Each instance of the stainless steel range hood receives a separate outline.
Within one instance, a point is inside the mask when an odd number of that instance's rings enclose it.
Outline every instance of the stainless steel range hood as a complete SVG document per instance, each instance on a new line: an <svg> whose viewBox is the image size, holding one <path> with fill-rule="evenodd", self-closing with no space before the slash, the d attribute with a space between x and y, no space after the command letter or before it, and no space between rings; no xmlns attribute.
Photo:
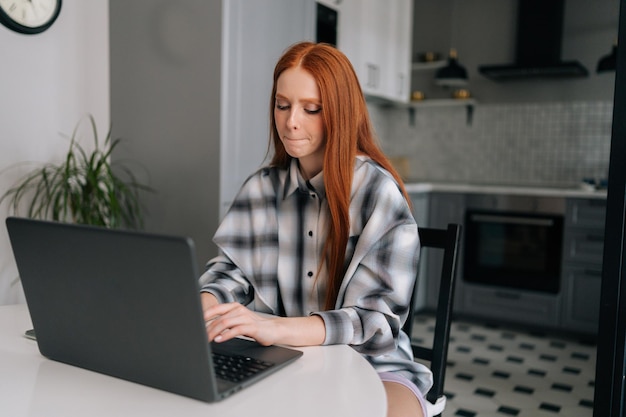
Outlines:
<svg viewBox="0 0 626 417"><path fill-rule="evenodd" d="M577 61L561 61L561 49L563 26L564 0L519 0L518 9L516 52L516 59L514 63L497 65L485 65L479 66L479 72L486 77L496 81L501 81L538 78L564 78L585 77L589 75L587 69Z"/></svg>

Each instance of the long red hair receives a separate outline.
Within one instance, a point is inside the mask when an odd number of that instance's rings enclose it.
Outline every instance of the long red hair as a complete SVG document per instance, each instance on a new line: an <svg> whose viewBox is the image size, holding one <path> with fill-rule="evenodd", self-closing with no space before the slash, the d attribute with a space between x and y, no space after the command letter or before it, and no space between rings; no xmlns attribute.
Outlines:
<svg viewBox="0 0 626 417"><path fill-rule="evenodd" d="M410 201L400 177L380 148L374 133L363 94L355 72L350 62L344 54L331 45L322 43L300 42L289 47L276 64L270 101L270 136L275 151L270 165L286 168L290 165L292 157L288 155L281 141L275 125L274 111L277 81L284 70L298 66L311 74L316 81L320 94L326 144L323 168L325 188L331 219L327 239L324 246L325 260L328 270L328 279L325 303L326 310L333 309L335 305L344 274L345 253L350 229L349 209L355 157L358 154L367 156L391 173L398 183L409 205Z"/></svg>

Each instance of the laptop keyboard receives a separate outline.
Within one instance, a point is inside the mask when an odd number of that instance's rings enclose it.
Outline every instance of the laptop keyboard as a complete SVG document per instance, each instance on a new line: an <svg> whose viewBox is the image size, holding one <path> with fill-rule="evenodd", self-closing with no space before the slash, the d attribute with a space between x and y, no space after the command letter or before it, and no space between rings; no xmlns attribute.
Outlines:
<svg viewBox="0 0 626 417"><path fill-rule="evenodd" d="M217 377L223 379L234 382L239 382L248 378L263 370L273 366L273 363L261 361L256 359L244 356L236 355L231 356L218 353L212 352L215 371Z"/></svg>

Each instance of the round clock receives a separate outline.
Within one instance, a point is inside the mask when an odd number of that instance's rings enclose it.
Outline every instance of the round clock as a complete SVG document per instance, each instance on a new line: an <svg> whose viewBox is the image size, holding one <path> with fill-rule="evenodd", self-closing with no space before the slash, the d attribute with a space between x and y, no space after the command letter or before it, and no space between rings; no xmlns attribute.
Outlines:
<svg viewBox="0 0 626 417"><path fill-rule="evenodd" d="M0 22L10 29L23 34L35 34L43 32L51 26L57 18L60 12L62 0L0 0Z"/></svg>

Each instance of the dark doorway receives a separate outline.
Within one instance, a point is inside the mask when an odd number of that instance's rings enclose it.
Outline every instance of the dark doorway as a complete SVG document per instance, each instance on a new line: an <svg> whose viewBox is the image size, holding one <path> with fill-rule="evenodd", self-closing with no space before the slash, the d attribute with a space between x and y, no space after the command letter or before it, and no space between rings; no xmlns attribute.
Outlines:
<svg viewBox="0 0 626 417"><path fill-rule="evenodd" d="M620 0L617 71L616 72L609 174L603 267L597 360L595 384L594 417L614 417L623 416L626 404L625 388L626 311L625 246L626 151L626 79L626 0Z"/></svg>

